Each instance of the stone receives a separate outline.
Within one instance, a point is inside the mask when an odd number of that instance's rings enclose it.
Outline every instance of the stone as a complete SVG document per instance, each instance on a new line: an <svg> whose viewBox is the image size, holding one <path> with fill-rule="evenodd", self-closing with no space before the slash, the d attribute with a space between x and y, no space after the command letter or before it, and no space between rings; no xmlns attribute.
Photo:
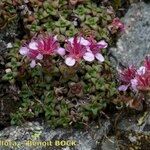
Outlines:
<svg viewBox="0 0 150 150"><path fill-rule="evenodd" d="M100 121L100 125L98 127L95 122L90 124L88 130L70 128L70 129L61 128L53 129L49 128L45 123L31 122L27 122L23 124L20 126L11 126L6 128L1 131L0 132L0 150L11 150L11 148L17 150L49 150L47 149L54 150L72 150L70 149L79 150L92 150L96 148L97 146L97 142L98 140L102 140L103 137L107 135L111 128L111 124L109 120L105 119L101 119ZM6 145L8 141L12 141L7 145L10 145L5 147L3 146Z"/></svg>
<svg viewBox="0 0 150 150"><path fill-rule="evenodd" d="M146 150L150 145L150 127L149 129L150 121L150 112L148 111L142 112L137 114L137 112L132 111L133 114L130 113L130 115L125 114L122 116L119 117L121 118L117 121L118 123L111 126L115 127L113 134L110 132L100 141L98 147L97 145L97 150L112 150L129 149L137 149Z"/></svg>
<svg viewBox="0 0 150 150"><path fill-rule="evenodd" d="M130 117L126 117L122 118L118 124L118 129L121 130L128 131L132 131L146 133L146 134L149 133L150 135L150 130L144 131L145 126L149 126L150 124L150 112L148 111L145 112L135 116L131 115Z"/></svg>
<svg viewBox="0 0 150 150"><path fill-rule="evenodd" d="M110 137L108 137L102 141L101 145L101 149L104 150L118 150L117 147L117 142L114 136Z"/></svg>
<svg viewBox="0 0 150 150"><path fill-rule="evenodd" d="M118 142L117 140L118 145L120 145L125 148L126 147L134 149L141 149L143 150L148 149L146 148L150 146L150 127L149 129L150 123L150 112L148 111L134 115L126 116L127 117L122 117L118 123L116 133L117 131L117 136Z"/></svg>
<svg viewBox="0 0 150 150"><path fill-rule="evenodd" d="M6 44L6 48L7 46L7 44L11 42L13 42L15 37L19 35L17 34L20 34L18 30L18 19L16 18L11 22L4 28L0 29L0 41L4 41ZM0 50L1 52L1 47Z"/></svg>
<svg viewBox="0 0 150 150"><path fill-rule="evenodd" d="M147 4L143 2L138 2L140 3L133 3L126 14L122 20L124 23L126 28L124 33L122 33L118 39L117 44L116 42L116 47L110 48L110 51L112 54L113 55L112 60L114 64L114 66L121 64L125 66L131 65L133 64L138 67L139 67L146 55L150 54L150 9L150 3Z"/></svg>

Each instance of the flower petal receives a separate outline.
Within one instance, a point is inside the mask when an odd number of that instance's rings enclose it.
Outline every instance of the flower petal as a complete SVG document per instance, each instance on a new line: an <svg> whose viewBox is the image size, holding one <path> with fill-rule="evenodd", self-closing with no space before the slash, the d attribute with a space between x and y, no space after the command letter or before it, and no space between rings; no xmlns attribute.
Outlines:
<svg viewBox="0 0 150 150"><path fill-rule="evenodd" d="M24 56L26 56L29 51L29 49L25 47L21 47L19 51L20 54Z"/></svg>
<svg viewBox="0 0 150 150"><path fill-rule="evenodd" d="M95 56L97 60L100 60L98 61L103 62L105 60L103 56L101 55L103 54L97 53Z"/></svg>
<svg viewBox="0 0 150 150"><path fill-rule="evenodd" d="M118 90L121 91L126 91L128 89L129 85L122 85L118 87Z"/></svg>
<svg viewBox="0 0 150 150"><path fill-rule="evenodd" d="M83 57L86 61L91 62L93 61L95 57L94 56L91 52L86 52Z"/></svg>
<svg viewBox="0 0 150 150"><path fill-rule="evenodd" d="M72 37L67 40L68 41L69 41L72 45L74 41L74 37Z"/></svg>
<svg viewBox="0 0 150 150"><path fill-rule="evenodd" d="M75 59L71 57L67 57L65 60L66 65L70 66L74 66L76 61L75 60Z"/></svg>
<svg viewBox="0 0 150 150"><path fill-rule="evenodd" d="M90 45L90 42L82 37L77 37L77 42L81 44L82 45L86 46ZM67 40L72 44L74 43L74 37L72 37Z"/></svg>
<svg viewBox="0 0 150 150"><path fill-rule="evenodd" d="M86 48L87 52L92 52L89 46L86 46Z"/></svg>
<svg viewBox="0 0 150 150"><path fill-rule="evenodd" d="M33 50L37 50L38 48L37 47L37 43L35 42L30 42L29 44L29 48Z"/></svg>
<svg viewBox="0 0 150 150"><path fill-rule="evenodd" d="M87 46L90 45L90 42L82 37L78 40L81 40L79 41L81 45Z"/></svg>
<svg viewBox="0 0 150 150"><path fill-rule="evenodd" d="M64 56L65 54L66 53L64 48L61 47L56 50L57 52L60 56Z"/></svg>
<svg viewBox="0 0 150 150"><path fill-rule="evenodd" d="M107 43L103 40L102 40L97 43L103 47L103 48L107 48L108 44L109 43Z"/></svg>
<svg viewBox="0 0 150 150"><path fill-rule="evenodd" d="M36 64L35 60L32 60L30 64L30 67L33 68L37 65Z"/></svg>
<svg viewBox="0 0 150 150"><path fill-rule="evenodd" d="M131 79L131 86L134 91L137 91L138 81L137 79Z"/></svg>
<svg viewBox="0 0 150 150"><path fill-rule="evenodd" d="M53 37L56 42L58 39L58 37L57 39L58 35L56 35Z"/></svg>
<svg viewBox="0 0 150 150"><path fill-rule="evenodd" d="M146 71L146 67L144 66L142 66L137 70L137 74L140 75L144 75Z"/></svg>
<svg viewBox="0 0 150 150"><path fill-rule="evenodd" d="M43 55L39 53L36 57L36 59L42 60L43 59Z"/></svg>

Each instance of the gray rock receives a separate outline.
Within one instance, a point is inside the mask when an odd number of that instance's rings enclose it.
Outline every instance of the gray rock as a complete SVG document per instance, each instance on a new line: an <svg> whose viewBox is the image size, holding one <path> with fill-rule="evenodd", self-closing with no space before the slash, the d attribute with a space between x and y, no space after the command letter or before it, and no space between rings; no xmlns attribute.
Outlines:
<svg viewBox="0 0 150 150"><path fill-rule="evenodd" d="M19 32L18 29L18 19L16 18L8 24L5 28L1 29L0 30L0 42L3 41L6 43L12 42ZM0 46L0 50L1 52L1 48Z"/></svg>
<svg viewBox="0 0 150 150"><path fill-rule="evenodd" d="M110 137L108 137L103 140L101 144L101 149L104 150L120 150L118 149L117 148L117 142L114 136Z"/></svg>
<svg viewBox="0 0 150 150"><path fill-rule="evenodd" d="M150 145L150 127L149 129L150 123L150 112L148 111L143 114L144 113L142 113L138 115L127 117L122 118L118 124L117 129L120 134L117 143L118 147L120 146L125 148L126 147L128 146L128 150L130 148L136 149L134 148L139 149L146 150Z"/></svg>
<svg viewBox="0 0 150 150"><path fill-rule="evenodd" d="M5 130L0 131L0 142L4 142L0 144L0 150L12 150L10 149L17 150L49 150L47 149L56 150L60 150L58 149L65 150L92 150L96 148L97 146L97 141L102 139L110 130L111 126L110 121L105 119L106 120L100 120L102 125L98 126L94 124L91 124L89 129L87 130L68 129L64 129L60 128L54 130L49 127L48 127L43 123L39 124L38 122L30 122L26 123L21 126L13 126L3 129ZM13 145L10 146L8 143L9 146L5 146L3 145L7 145L8 141L12 141L9 143ZM60 142L63 145L64 143L64 146L60 146ZM48 144L45 147L44 144Z"/></svg>
<svg viewBox="0 0 150 150"><path fill-rule="evenodd" d="M146 111L146 112L139 114L127 116L126 115L119 118L114 134L109 136L107 134L99 144L100 150L111 150L130 149L137 149L146 150L150 145L150 127L149 129L150 123L150 112Z"/></svg>
<svg viewBox="0 0 150 150"><path fill-rule="evenodd" d="M147 133L145 134L149 133L150 135L150 131L148 127L150 126L150 112L146 111L148 112L145 112L143 115L143 113L139 115L133 116L132 115L129 117L122 118L118 124L118 128L119 130L130 131L140 132L144 134Z"/></svg>
<svg viewBox="0 0 150 150"><path fill-rule="evenodd" d="M111 48L110 50L116 58L118 62L117 61L117 65L118 65L120 61L123 65L129 65L134 64L135 66L139 66L141 62L144 58L146 55L150 54L150 3L147 4L143 2L138 2L140 3L136 3L132 4L128 11L123 19L122 19L125 24L126 28L125 33L123 33L120 37L117 42L117 47L115 48ZM116 67L116 62L115 65Z"/></svg>

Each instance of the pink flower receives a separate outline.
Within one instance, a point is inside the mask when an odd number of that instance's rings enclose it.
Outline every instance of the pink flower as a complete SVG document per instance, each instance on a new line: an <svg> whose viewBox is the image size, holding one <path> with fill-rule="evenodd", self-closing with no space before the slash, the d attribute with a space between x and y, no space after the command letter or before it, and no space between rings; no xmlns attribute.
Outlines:
<svg viewBox="0 0 150 150"><path fill-rule="evenodd" d="M137 81L137 89L143 91L150 90L150 56L146 56L145 60L144 61L144 66L141 66L137 71L136 79Z"/></svg>
<svg viewBox="0 0 150 150"><path fill-rule="evenodd" d="M70 66L74 66L76 61L78 61L85 55L86 51L87 50L85 45L87 45L88 41L81 37L79 37L75 36L74 38L70 38L67 43L66 47L66 51L69 53L65 60L66 65Z"/></svg>
<svg viewBox="0 0 150 150"><path fill-rule="evenodd" d="M59 46L59 42L58 44L57 39L56 35L55 37L48 35L47 36L43 37L45 36L40 36L35 39L32 39L30 43L25 45L26 46L21 47L19 51L21 55L26 56L31 60L30 66L33 68L36 64L36 60L40 60L43 59L43 55L51 55L49 56L56 54L56 53L62 56L66 55L65 54L65 49L60 47Z"/></svg>
<svg viewBox="0 0 150 150"><path fill-rule="evenodd" d="M126 91L129 87L134 91L150 91L150 57L148 56L147 56L144 61L144 66L141 66L137 71L134 66L131 66L126 69L125 68L122 72L121 70L120 76L120 80L123 84L120 86L119 86L118 90L122 91Z"/></svg>
<svg viewBox="0 0 150 150"><path fill-rule="evenodd" d="M90 39L89 37L89 41L90 43L87 47L87 51L89 52L86 52L84 57L83 58L88 61L93 61L95 57L99 62L103 62L104 60L104 58L100 52L100 50L107 47L109 45L103 40L102 40L98 42L91 37Z"/></svg>
<svg viewBox="0 0 150 150"><path fill-rule="evenodd" d="M45 36L43 36L38 39L37 40L37 47L40 53L44 55L52 55L56 53L57 53L62 56L65 55L65 50L64 48L60 48L59 45L58 40L57 42L57 38L56 36L54 37L49 35L47 36L43 37Z"/></svg>
<svg viewBox="0 0 150 150"><path fill-rule="evenodd" d="M136 68L133 66L131 66L129 67L128 68L121 71L119 77L120 81L124 84L120 86L119 86L118 90L121 91L126 91L130 85L132 87L131 85L134 83L130 83L134 81L131 79L134 79L136 74Z"/></svg>
<svg viewBox="0 0 150 150"><path fill-rule="evenodd" d="M104 60L104 58L100 52L100 51L102 48L106 48L108 44L103 40L99 42L98 42L91 37L90 39L89 37L89 40L84 39L83 37L79 37L75 36L76 37L73 37L69 39L68 40L67 46L66 47L66 51L70 52L69 53L68 58L67 56L65 62L68 66L72 66L74 65L77 60L78 62L81 58L85 58L83 59L89 62L92 62L95 58L101 62L105 61Z"/></svg>
<svg viewBox="0 0 150 150"><path fill-rule="evenodd" d="M21 55L26 56L31 60L30 67L33 68L35 67L36 63L35 59L36 60L42 60L43 59L43 55L38 51L37 44L35 41L31 41L28 45L21 47L19 51Z"/></svg>
<svg viewBox="0 0 150 150"><path fill-rule="evenodd" d="M136 77L138 84L137 86L138 90L145 91L150 90L150 72L148 72L143 75L137 75Z"/></svg>
<svg viewBox="0 0 150 150"><path fill-rule="evenodd" d="M121 71L119 77L121 82L122 81L124 83L130 83L131 79L133 79L135 76L136 72L136 68L133 66L129 66L129 67Z"/></svg>
<svg viewBox="0 0 150 150"><path fill-rule="evenodd" d="M125 29L125 27L123 23L121 22L119 18L114 18L112 22L108 27L111 32L114 33L118 31L119 29L122 33Z"/></svg>

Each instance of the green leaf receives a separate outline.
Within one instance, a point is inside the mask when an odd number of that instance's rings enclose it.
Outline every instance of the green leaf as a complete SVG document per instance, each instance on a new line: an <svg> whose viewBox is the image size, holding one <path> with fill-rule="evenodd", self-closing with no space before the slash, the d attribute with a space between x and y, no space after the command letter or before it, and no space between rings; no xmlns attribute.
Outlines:
<svg viewBox="0 0 150 150"><path fill-rule="evenodd" d="M98 112L99 109L97 108L92 108L91 110L94 116L95 115L96 116Z"/></svg>
<svg viewBox="0 0 150 150"><path fill-rule="evenodd" d="M9 81L9 80L13 79L13 76L12 72L10 73L8 73L3 76L2 79L5 80Z"/></svg>

